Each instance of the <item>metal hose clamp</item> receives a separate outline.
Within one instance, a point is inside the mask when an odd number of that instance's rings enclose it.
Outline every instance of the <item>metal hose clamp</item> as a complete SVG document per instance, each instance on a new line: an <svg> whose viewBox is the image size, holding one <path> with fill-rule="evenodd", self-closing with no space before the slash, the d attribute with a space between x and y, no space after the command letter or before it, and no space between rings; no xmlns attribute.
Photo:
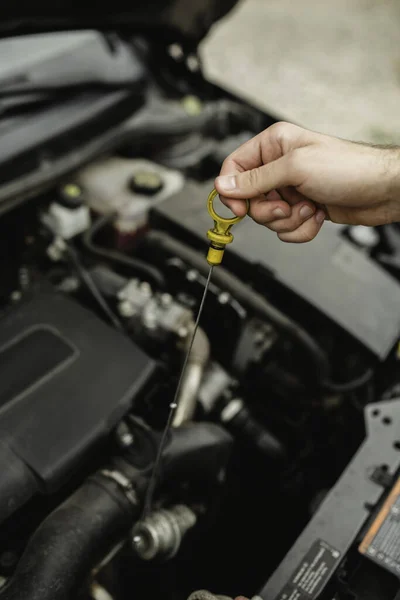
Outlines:
<svg viewBox="0 0 400 600"><path fill-rule="evenodd" d="M105 477L113 481L120 487L131 504L135 506L139 504L137 495L135 490L131 482L125 475L120 472L115 470L111 471L112 470L103 469L100 473Z"/></svg>

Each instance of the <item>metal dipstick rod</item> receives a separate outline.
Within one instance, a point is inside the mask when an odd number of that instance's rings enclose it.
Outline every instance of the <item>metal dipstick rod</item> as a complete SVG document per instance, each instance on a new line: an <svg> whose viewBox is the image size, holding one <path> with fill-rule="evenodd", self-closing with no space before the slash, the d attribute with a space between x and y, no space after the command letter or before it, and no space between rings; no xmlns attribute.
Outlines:
<svg viewBox="0 0 400 600"><path fill-rule="evenodd" d="M218 193L214 188L207 199L207 209L214 222L214 227L207 232L207 236L210 241L207 257L207 261L210 267L202 298L197 315L190 342L181 370L174 398L171 404L166 424L162 434L158 448L156 457L146 492L143 509L142 520L146 518L151 511L153 498L161 466L163 452L168 439L168 435L172 426L174 414L177 407L177 402L197 331L208 291L214 266L221 264L225 250L225 246L233 241L233 236L230 230L233 225L242 220L243 217L224 218L218 215L214 209L213 202ZM139 544L141 541L140 535L133 538L133 542ZM247 200L247 209L249 208L249 204Z"/></svg>
<svg viewBox="0 0 400 600"><path fill-rule="evenodd" d="M187 365L192 349L208 290L213 268L211 265L208 275L192 334L190 343L182 366L177 386L172 403L170 404L168 417L160 442L150 479L146 492L143 513L143 519L149 514L161 464L163 451L171 428L175 411L178 405L177 400L179 396Z"/></svg>

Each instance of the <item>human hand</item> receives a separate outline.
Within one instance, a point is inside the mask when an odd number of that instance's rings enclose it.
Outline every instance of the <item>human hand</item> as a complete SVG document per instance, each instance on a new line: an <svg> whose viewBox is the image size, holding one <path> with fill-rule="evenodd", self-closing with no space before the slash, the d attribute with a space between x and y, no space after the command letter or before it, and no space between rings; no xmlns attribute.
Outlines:
<svg viewBox="0 0 400 600"><path fill-rule="evenodd" d="M237 215L244 215L246 210L244 199L250 199L250 216L258 223L277 233L282 241L299 243L313 240L318 233L325 218L340 224L380 225L400 220L400 148L371 146L347 141L313 132L288 123L276 123L241 146L225 160L215 184L223 202Z"/></svg>

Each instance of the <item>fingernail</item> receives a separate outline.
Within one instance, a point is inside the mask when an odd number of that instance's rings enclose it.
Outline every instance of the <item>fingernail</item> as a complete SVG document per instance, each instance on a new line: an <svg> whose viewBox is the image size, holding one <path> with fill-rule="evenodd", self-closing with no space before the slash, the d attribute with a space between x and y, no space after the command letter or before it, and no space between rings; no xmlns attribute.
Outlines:
<svg viewBox="0 0 400 600"><path fill-rule="evenodd" d="M286 217L285 213L284 212L281 208L275 208L272 212L272 213L275 217L280 218Z"/></svg>
<svg viewBox="0 0 400 600"><path fill-rule="evenodd" d="M218 186L222 191L230 191L236 188L236 178L233 176L221 176L217 178Z"/></svg>
<svg viewBox="0 0 400 600"><path fill-rule="evenodd" d="M304 205L300 210L300 214L299 212L301 218L305 219L311 216L313 213L314 212L312 208L308 205Z"/></svg>
<svg viewBox="0 0 400 600"><path fill-rule="evenodd" d="M320 210L317 213L315 218L317 223L320 224L322 224L325 219L325 215L324 211Z"/></svg>

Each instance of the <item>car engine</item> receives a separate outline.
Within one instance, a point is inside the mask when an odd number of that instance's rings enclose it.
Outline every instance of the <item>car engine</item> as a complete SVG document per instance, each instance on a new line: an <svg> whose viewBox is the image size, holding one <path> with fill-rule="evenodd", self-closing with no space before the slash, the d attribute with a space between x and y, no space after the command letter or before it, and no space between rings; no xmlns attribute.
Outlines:
<svg viewBox="0 0 400 600"><path fill-rule="evenodd" d="M216 267L166 443L152 506L143 505L146 491L207 276L206 231L211 225L205 202L225 156L276 119L203 80L198 57L176 44L156 45L139 36L130 41L129 87L89 92L78 87L61 101L49 91L34 102L28 113L10 115L4 126L0 174L1 315L0 331L0 600L122 600L142 595L178 600L201 588L235 596L260 594L264 600L318 598L328 585L327 599L374 598L394 598L397 591L396 564L380 566L365 541L363 553L356 544L392 490L400 463L399 362L400 310L400 231L397 224L378 228L342 227L327 222L315 242L300 247L283 244L271 233L246 218L238 226L222 267ZM327 551L329 555L307 593L292 575L304 558L317 565ZM100 41L93 32L78 44L79 51ZM114 52L127 52L121 41L114 39Z"/></svg>

